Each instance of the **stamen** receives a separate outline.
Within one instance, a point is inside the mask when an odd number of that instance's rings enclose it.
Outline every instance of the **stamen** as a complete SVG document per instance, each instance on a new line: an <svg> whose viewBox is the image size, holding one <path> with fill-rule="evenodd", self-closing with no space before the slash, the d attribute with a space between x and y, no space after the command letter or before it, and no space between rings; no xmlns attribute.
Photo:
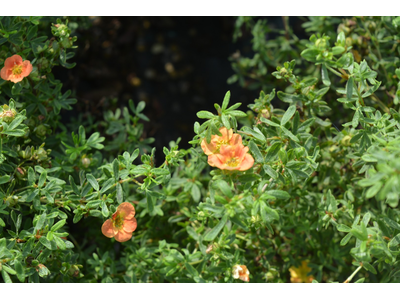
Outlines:
<svg viewBox="0 0 400 300"><path fill-rule="evenodd" d="M236 157L234 157L232 158L228 160L227 160L225 164L229 166L230 167L237 167L239 163L238 158Z"/></svg>
<svg viewBox="0 0 400 300"><path fill-rule="evenodd" d="M20 75L22 72L22 65L15 65L12 69L13 76L14 75Z"/></svg>

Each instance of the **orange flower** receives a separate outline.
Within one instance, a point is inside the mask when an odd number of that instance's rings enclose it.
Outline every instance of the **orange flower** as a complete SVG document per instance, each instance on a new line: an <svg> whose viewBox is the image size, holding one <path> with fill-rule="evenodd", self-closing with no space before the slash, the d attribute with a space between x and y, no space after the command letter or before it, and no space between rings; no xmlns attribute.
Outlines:
<svg viewBox="0 0 400 300"><path fill-rule="evenodd" d="M219 153L221 145L233 145L240 144L242 143L242 139L240 135L238 134L233 134L233 130L231 129L228 130L226 127L221 127L219 130L222 135L223 136L213 135L212 135L210 144L209 142L208 144L205 138L201 143L201 147L205 154L207 155L211 155L217 153Z"/></svg>
<svg viewBox="0 0 400 300"><path fill-rule="evenodd" d="M254 160L252 156L248 154L249 148L244 146L243 144L238 144L236 145L221 145L220 149L220 153L215 154L208 156L208 163L210 166L217 167L220 169L245 171L249 169L254 165Z"/></svg>
<svg viewBox="0 0 400 300"><path fill-rule="evenodd" d="M241 281L249 282L249 275L250 275L249 271L245 265L235 265L232 270L232 274L233 278L243 280Z"/></svg>
<svg viewBox="0 0 400 300"><path fill-rule="evenodd" d="M302 261L301 265L297 268L293 267L289 268L289 270L291 277L290 279L292 283L310 283L315 279L310 275L311 276L306 275L312 270L308 265L308 261Z"/></svg>
<svg viewBox="0 0 400 300"><path fill-rule="evenodd" d="M22 81L23 78L28 76L32 71L32 64L27 60L23 61L21 56L17 55L13 55L5 60L4 66L1 70L0 74L2 79L7 81L11 81L15 83Z"/></svg>
<svg viewBox="0 0 400 300"><path fill-rule="evenodd" d="M102 226L102 232L106 237L110 238L114 237L119 242L124 242L129 240L132 236L132 234L135 230L137 226L137 222L135 218L135 211L134 207L131 203L127 202L123 202L118 206L117 210L110 219L106 220Z"/></svg>

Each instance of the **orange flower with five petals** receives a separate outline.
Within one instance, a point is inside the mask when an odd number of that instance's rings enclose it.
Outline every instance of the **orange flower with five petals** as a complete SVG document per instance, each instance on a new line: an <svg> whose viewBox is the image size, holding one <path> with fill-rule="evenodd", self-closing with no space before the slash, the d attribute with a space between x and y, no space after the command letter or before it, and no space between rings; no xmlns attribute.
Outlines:
<svg viewBox="0 0 400 300"><path fill-rule="evenodd" d="M242 139L240 135L238 134L234 134L232 129L227 130L226 126L219 129L219 130L222 135L223 136L216 135L212 135L210 144L209 142L208 144L205 138L201 143L201 147L205 154L208 155L212 155L220 152L220 147L223 145L233 145L240 144L242 143Z"/></svg>
<svg viewBox="0 0 400 300"><path fill-rule="evenodd" d="M208 164L214 167L218 167L219 169L244 171L249 169L254 165L254 160L252 156L248 154L249 148L244 146L243 144L239 144L235 145L221 145L220 149L220 153L208 156Z"/></svg>
<svg viewBox="0 0 400 300"><path fill-rule="evenodd" d="M136 230L137 226L137 222L135 218L135 211L134 207L131 203L127 202L123 202L118 206L117 211L113 214L111 218L105 221L101 228L102 232L106 237L110 238L114 237L118 242L123 242L127 241L132 238L132 233Z"/></svg>
<svg viewBox="0 0 400 300"><path fill-rule="evenodd" d="M13 55L5 60L4 67L0 70L0 75L2 79L7 81L11 81L15 83L22 81L24 77L26 77L31 73L33 68L31 63L27 60L23 61L21 56L19 55Z"/></svg>

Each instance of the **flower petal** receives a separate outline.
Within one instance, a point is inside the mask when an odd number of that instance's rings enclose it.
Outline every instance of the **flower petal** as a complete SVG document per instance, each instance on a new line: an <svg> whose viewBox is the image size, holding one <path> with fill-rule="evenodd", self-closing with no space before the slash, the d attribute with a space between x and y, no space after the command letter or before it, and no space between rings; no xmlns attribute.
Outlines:
<svg viewBox="0 0 400 300"><path fill-rule="evenodd" d="M13 55L5 60L5 64L4 65L7 69L12 68L15 64L19 65L22 64L22 57L19 55Z"/></svg>
<svg viewBox="0 0 400 300"><path fill-rule="evenodd" d="M125 220L123 226L123 230L127 232L132 232L136 230L137 226L137 220L134 218L130 219L132 220Z"/></svg>
<svg viewBox="0 0 400 300"><path fill-rule="evenodd" d="M118 232L119 231L115 228L111 219L107 219L103 224L101 229L103 234L104 235L109 238L111 238L115 236Z"/></svg>
<svg viewBox="0 0 400 300"><path fill-rule="evenodd" d="M254 162L254 159L250 154L246 153L244 158L242 162L240 163L238 171L244 171L249 169L253 166Z"/></svg>
<svg viewBox="0 0 400 300"><path fill-rule="evenodd" d="M217 150L213 146L212 144L208 144L206 141L206 139L202 139L204 140L201 143L201 147L203 151L206 155L212 155L215 150Z"/></svg>
<svg viewBox="0 0 400 300"><path fill-rule="evenodd" d="M24 61L23 62L23 67L21 75L24 77L26 77L32 72L33 68L31 63L29 62L31 61L26 60Z"/></svg>
<svg viewBox="0 0 400 300"><path fill-rule="evenodd" d="M24 77L20 74L21 75L13 75L9 77L9 80L12 82L16 83L22 81Z"/></svg>
<svg viewBox="0 0 400 300"><path fill-rule="evenodd" d="M219 138L226 141L230 141L231 137L232 139L233 130L231 129L228 130L226 127L221 127L219 130L222 135L223 136Z"/></svg>
<svg viewBox="0 0 400 300"><path fill-rule="evenodd" d="M10 72L6 72L9 70L5 67L3 67L0 72L1 78L4 80L9 80L9 78Z"/></svg>
<svg viewBox="0 0 400 300"><path fill-rule="evenodd" d="M131 203L127 202L123 202L118 206L117 211L116 213L121 215L122 218L126 220L130 220L131 219L135 216L135 209L133 205Z"/></svg>
<svg viewBox="0 0 400 300"><path fill-rule="evenodd" d="M233 134L231 139L230 140L229 144L232 145L237 145L242 144L242 137L238 134Z"/></svg>
<svg viewBox="0 0 400 300"><path fill-rule="evenodd" d="M209 156L208 157L208 164L213 167L217 167L221 169L223 168L223 163L220 158L222 157L223 159L223 156L219 154L214 154Z"/></svg>
<svg viewBox="0 0 400 300"><path fill-rule="evenodd" d="M125 242L131 239L132 235L132 232L127 232L123 230L121 230L115 235L115 239L119 242Z"/></svg>

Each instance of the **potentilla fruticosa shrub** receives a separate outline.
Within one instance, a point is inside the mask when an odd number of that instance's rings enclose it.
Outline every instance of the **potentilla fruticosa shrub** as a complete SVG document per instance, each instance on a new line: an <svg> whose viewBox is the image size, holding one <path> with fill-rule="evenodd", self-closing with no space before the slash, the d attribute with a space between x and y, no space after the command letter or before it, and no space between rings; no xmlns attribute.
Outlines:
<svg viewBox="0 0 400 300"><path fill-rule="evenodd" d="M70 91L61 93L62 83L52 75L52 68L57 65L68 68L75 66L70 61L75 52L73 30L88 20L64 18L52 21L35 17L0 17L0 102L0 269L3 282L351 282L398 282L400 274L398 259L400 239L400 216L398 210L400 187L400 116L399 111L400 79L400 17L346 18L312 17L302 24L309 39L300 39L294 35L285 16L283 30L277 30L277 37L271 40L265 35L273 31L265 19L237 18L234 38L239 38L244 29L252 32L254 56L250 59L235 53L231 59L235 74L228 81L237 81L246 88L264 89L245 112L227 91L221 105L215 104L215 110L198 112L191 149L178 149L179 140L163 148L165 161L156 164L151 138L143 139L143 123L150 120L142 113L146 103L130 101L128 107L105 112L102 122L89 121L83 126L61 123L60 111L74 109ZM98 132L100 122L106 132Z"/></svg>

